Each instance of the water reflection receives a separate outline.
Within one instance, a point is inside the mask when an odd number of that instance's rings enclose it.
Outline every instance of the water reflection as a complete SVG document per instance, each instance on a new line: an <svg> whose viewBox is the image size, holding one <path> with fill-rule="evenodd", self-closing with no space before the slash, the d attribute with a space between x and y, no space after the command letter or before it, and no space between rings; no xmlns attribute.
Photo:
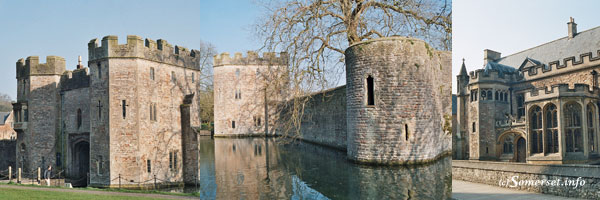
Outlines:
<svg viewBox="0 0 600 200"><path fill-rule="evenodd" d="M185 192L199 191L201 199L413 199L447 199L451 193L451 160L447 157L429 165L406 167L381 167L358 165L347 161L343 152L311 144L298 142L289 144L281 144L270 138L215 139L201 138L200 155L201 177L198 188L186 188Z"/></svg>

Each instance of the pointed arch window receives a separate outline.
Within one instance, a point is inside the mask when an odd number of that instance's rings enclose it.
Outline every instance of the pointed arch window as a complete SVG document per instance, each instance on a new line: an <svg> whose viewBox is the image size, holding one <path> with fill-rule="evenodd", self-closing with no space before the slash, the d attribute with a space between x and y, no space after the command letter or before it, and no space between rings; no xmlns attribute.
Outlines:
<svg viewBox="0 0 600 200"><path fill-rule="evenodd" d="M570 102L564 106L565 110L565 115L564 113L566 124L565 131L566 131L565 135L566 139L565 138L566 144L566 152L583 152L583 142L581 122L581 108L580 104L574 102Z"/></svg>
<svg viewBox="0 0 600 200"><path fill-rule="evenodd" d="M542 111L540 107L539 106L535 106L531 109L530 113L530 117L531 139L531 153L542 153L543 151L543 147L542 122Z"/></svg>
<svg viewBox="0 0 600 200"><path fill-rule="evenodd" d="M546 149L547 153L557 153L558 151L558 126L557 109L555 105L551 103L551 104L547 105L544 111L545 115L546 128L545 132L546 140Z"/></svg>

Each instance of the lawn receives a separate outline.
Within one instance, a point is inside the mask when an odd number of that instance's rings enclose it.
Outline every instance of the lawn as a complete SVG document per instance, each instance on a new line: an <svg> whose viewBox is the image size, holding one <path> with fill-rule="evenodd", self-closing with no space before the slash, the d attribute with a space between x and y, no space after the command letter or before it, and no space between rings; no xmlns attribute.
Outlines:
<svg viewBox="0 0 600 200"><path fill-rule="evenodd" d="M87 199L107 200L114 199L129 199L133 200L140 199L156 199L154 198L143 197L125 196L114 195L96 194L92 194L73 192L51 191L24 189L0 188L0 199Z"/></svg>

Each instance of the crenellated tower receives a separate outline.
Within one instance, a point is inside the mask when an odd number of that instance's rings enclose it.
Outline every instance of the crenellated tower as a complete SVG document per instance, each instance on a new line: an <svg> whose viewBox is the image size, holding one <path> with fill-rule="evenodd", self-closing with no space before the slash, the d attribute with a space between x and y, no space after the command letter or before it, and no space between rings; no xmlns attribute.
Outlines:
<svg viewBox="0 0 600 200"><path fill-rule="evenodd" d="M288 54L282 51L277 57L276 53L266 52L260 58L256 52L249 51L244 58L241 53L235 53L233 58L227 53L223 53L214 57L213 61L214 73L213 81L214 87L214 104L215 136L243 136L273 134L271 125L273 120L270 116L273 112L273 103L285 99L288 85L287 76Z"/></svg>
<svg viewBox="0 0 600 200"><path fill-rule="evenodd" d="M49 164L56 163L57 153L55 149L57 145L57 139L59 131L59 101L60 79L61 75L65 70L65 62L64 58L56 56L46 56L46 63L39 63L39 56L31 56L24 59L19 59L16 64L17 94L17 102L13 104L14 116L14 128L17 133L17 167L23 168L27 174L40 167L43 168Z"/></svg>
<svg viewBox="0 0 600 200"><path fill-rule="evenodd" d="M97 39L93 39L88 43L90 76L90 96L91 104L90 115L91 127L90 140L95 142L90 144L90 185L103 186L112 186L119 183L116 179L119 175L124 179L139 182L151 179L155 175L160 179L175 182L183 181L183 176L194 178L199 174L183 174L185 155L182 142L190 142L190 146L197 145L197 141L182 141L182 132L180 107L186 95L191 95L192 99L188 102L190 119L182 121L191 123L191 127L199 127L200 123L197 98L192 95L198 92L200 72L199 67L199 54L197 50L192 50L179 46L174 47L165 40L143 39L139 36L129 35L125 44L119 44L117 36L107 36L102 38L100 46ZM185 134L196 134L187 130Z"/></svg>

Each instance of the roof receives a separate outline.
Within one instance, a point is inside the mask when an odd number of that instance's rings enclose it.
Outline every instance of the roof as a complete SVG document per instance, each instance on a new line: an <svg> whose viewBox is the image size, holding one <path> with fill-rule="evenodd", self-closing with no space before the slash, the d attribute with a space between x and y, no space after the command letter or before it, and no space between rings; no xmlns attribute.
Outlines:
<svg viewBox="0 0 600 200"><path fill-rule="evenodd" d="M0 125L4 125L6 121L10 115L10 112L0 112Z"/></svg>
<svg viewBox="0 0 600 200"><path fill-rule="evenodd" d="M574 56L578 58L580 54L592 52L593 56L594 57L598 56L596 51L600 50L600 26L588 30L577 33L574 38L568 38L568 36L534 47L503 57L494 61L500 64L515 68L519 68L527 58L529 58L547 65L550 62L560 60L569 57Z"/></svg>
<svg viewBox="0 0 600 200"><path fill-rule="evenodd" d="M511 73L516 71L516 69L512 67L497 63L496 63L492 61L488 61L488 62L484 68L485 73L490 73L487 71L491 70L495 70L499 72L500 74Z"/></svg>

